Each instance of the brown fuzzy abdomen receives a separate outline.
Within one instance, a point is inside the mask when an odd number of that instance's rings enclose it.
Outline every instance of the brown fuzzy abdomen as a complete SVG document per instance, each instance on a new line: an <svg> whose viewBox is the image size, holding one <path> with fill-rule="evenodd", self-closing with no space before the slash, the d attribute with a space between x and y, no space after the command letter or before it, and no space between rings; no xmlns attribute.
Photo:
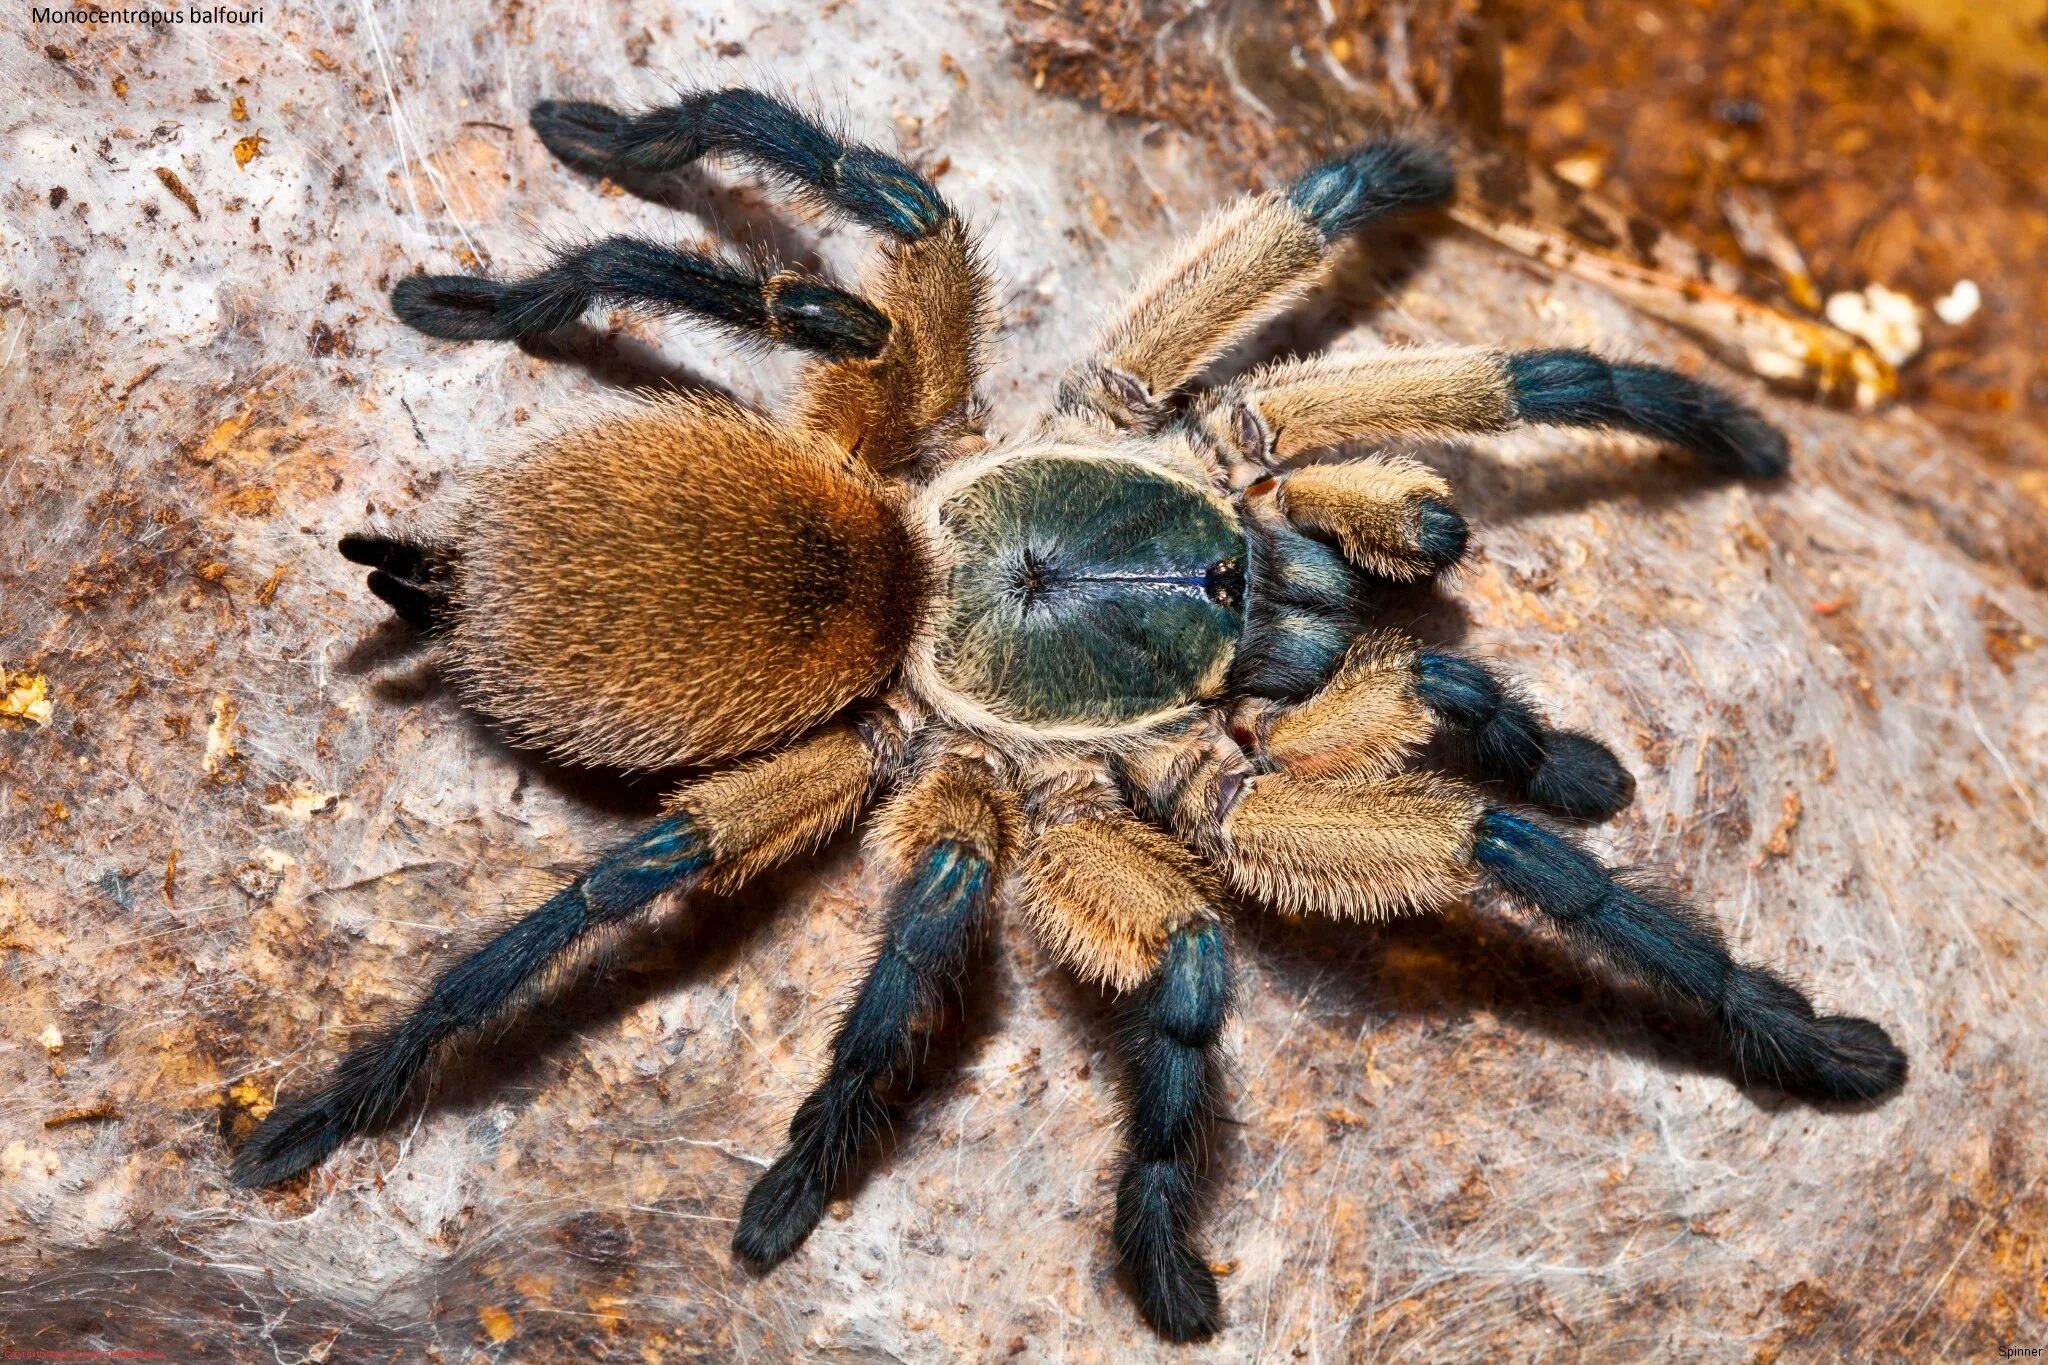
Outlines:
<svg viewBox="0 0 2048 1365"><path fill-rule="evenodd" d="M522 740L577 760L639 768L703 762L753 750L800 732L881 686L903 657L926 597L926 568L898 512L876 482L823 440L725 403L696 398L672 401L553 440L469 485L456 531L455 618L447 642L466 699Z"/></svg>

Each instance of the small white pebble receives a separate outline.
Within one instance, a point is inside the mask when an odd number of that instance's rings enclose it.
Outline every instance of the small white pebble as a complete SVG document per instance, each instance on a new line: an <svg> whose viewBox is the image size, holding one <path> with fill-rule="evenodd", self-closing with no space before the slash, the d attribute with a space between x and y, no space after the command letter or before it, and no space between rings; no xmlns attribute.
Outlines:
<svg viewBox="0 0 2048 1365"><path fill-rule="evenodd" d="M1897 367L1919 352L1923 344L1918 305L1908 296L1874 283L1859 292L1840 292L1827 299L1825 314L1829 322L1867 342L1888 363Z"/></svg>
<svg viewBox="0 0 2048 1365"><path fill-rule="evenodd" d="M38 1040L47 1051L54 1054L62 1050L64 1039L56 1025L52 1024L47 1026L39 1036Z"/></svg>
<svg viewBox="0 0 2048 1365"><path fill-rule="evenodd" d="M1982 303L1981 291L1974 281L1966 278L1958 281L1948 293L1933 303L1932 308L1936 315L1943 323L1953 326L1960 325L1976 314Z"/></svg>

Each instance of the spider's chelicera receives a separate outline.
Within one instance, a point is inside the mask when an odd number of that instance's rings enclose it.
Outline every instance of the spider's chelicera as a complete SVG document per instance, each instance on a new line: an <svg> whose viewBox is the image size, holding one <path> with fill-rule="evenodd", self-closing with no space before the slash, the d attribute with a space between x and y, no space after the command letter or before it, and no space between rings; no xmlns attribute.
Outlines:
<svg viewBox="0 0 2048 1365"><path fill-rule="evenodd" d="M1492 433L1525 421L1623 429L1672 441L1730 476L1775 477L1786 467L1785 440L1750 409L1686 375L1569 350L1420 349L1274 363L1187 399L1201 370L1318 279L1355 232L1390 213L1445 202L1454 180L1441 153L1403 137L1377 140L1219 212L1145 281L1029 432L989 436L974 392L993 309L972 234L922 173L755 92L732 88L631 117L594 103L541 103L532 126L563 161L611 175L672 170L709 153L737 157L882 236L885 258L866 298L794 270L766 271L622 236L566 252L525 280L410 276L392 294L400 318L439 338L514 340L569 324L594 303L680 311L815 354L792 413L779 419L709 395L669 397L558 436L475 478L437 532L342 539L377 595L434 639L465 698L519 738L569 758L637 768L731 764L675 793L663 817L439 977L408 1015L344 1057L324 1089L274 1111L236 1155L235 1179L256 1186L293 1176L392 1114L437 1048L487 1021L587 938L673 891L729 888L839 831L878 798L868 837L894 886L871 969L836 1031L825 1076L794 1115L788 1146L747 1197L733 1246L752 1263L775 1264L803 1242L876 1117L878 1084L899 1067L1003 895L1075 972L1130 996L1114 1240L1142 1313L1169 1338L1200 1339L1219 1326L1217 1284L1196 1239L1199 1146L1231 987L1226 920L1244 905L1364 920L1430 908L1486 880L1532 906L1606 963L1666 993L1722 1035L1741 1077L1816 1099L1875 1098L1903 1084L1906 1058L1876 1023L1817 1011L1778 973L1736 960L1707 916L1598 860L1527 807L1603 819L1630 800L1632 779L1598 741L1552 728L1486 665L1370 626L1377 590L1444 571L1462 557L1467 532L1440 477L1403 458L1297 459L1396 433ZM1414 766L1434 735L1460 743L1479 782Z"/></svg>

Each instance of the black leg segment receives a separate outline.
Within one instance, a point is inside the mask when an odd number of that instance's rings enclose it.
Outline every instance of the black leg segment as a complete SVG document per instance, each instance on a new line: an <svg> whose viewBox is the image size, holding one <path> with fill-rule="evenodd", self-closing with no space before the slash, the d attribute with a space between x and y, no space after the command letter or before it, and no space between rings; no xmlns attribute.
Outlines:
<svg viewBox="0 0 2048 1365"><path fill-rule="evenodd" d="M869 228L907 241L927 236L952 217L952 210L928 179L893 155L839 138L802 113L761 92L741 87L696 93L670 106L633 115L597 103L544 101L531 110L531 125L549 150L565 162L597 173L660 172L682 167L708 154L730 154L771 172L802 193Z"/></svg>
<svg viewBox="0 0 2048 1365"><path fill-rule="evenodd" d="M789 1127L789 1146L747 1195L733 1242L735 1253L760 1267L772 1266L789 1256L816 1226L830 1189L882 1115L876 1087L903 1062L916 1027L936 1013L946 989L958 979L982 924L994 882L994 866L981 848L960 839L944 839L929 849L892 909L880 952L835 1037L828 1075L798 1109Z"/></svg>
<svg viewBox="0 0 2048 1365"><path fill-rule="evenodd" d="M1417 657L1417 695L1463 743L1482 777L1502 783L1531 802L1583 819L1604 819L1624 808L1633 797L1635 781L1611 751L1587 735L1550 730L1526 699L1481 664L1459 655L1440 651L1422 651Z"/></svg>
<svg viewBox="0 0 2048 1365"><path fill-rule="evenodd" d="M399 1107L416 1076L444 1042L489 1020L593 930L621 921L663 891L691 882L711 861L709 846L687 815L666 818L604 856L575 881L472 954L442 971L423 999L394 1029L348 1052L323 1090L307 1098L277 1107L236 1153L232 1178L238 1186L260 1186L286 1179L319 1162L346 1138L381 1122Z"/></svg>
<svg viewBox="0 0 2048 1365"><path fill-rule="evenodd" d="M1149 1323L1170 1341L1198 1341L1213 1335L1221 1322L1216 1280L1195 1241L1193 1230L1201 1200L1197 1164L1215 1079L1215 1049L1229 1004L1229 964L1221 926L1212 920L1170 934L1158 972L1133 1007L1123 1039L1126 1143L1118 1182L1114 1236L1121 1260L1131 1277L1141 1311Z"/></svg>
<svg viewBox="0 0 2048 1365"><path fill-rule="evenodd" d="M1516 414L1521 421L1585 427L1605 427L1643 434L1681 446L1727 474L1748 477L1782 476L1790 464L1786 438L1760 415L1721 390L1662 367L1614 363L1582 350L1555 349L1513 353L1506 357Z"/></svg>
<svg viewBox="0 0 2048 1365"><path fill-rule="evenodd" d="M1773 971L1733 961L1716 927L1695 909L1614 874L1576 844L1521 817L1497 809L1483 816L1476 832L1473 861L1503 888L1542 911L1573 937L1594 948L1621 969L1682 1002L1711 1011L1725 1033L1742 1075L1804 1098L1864 1101L1896 1091L1906 1080L1907 1060L1882 1027L1867 1019L1843 1015L1818 1016L1807 997Z"/></svg>
<svg viewBox="0 0 2048 1365"><path fill-rule="evenodd" d="M1431 566L1432 572L1444 572L1462 560L1469 543L1469 527L1462 515L1436 498L1424 498L1420 500L1416 549Z"/></svg>
<svg viewBox="0 0 2048 1365"><path fill-rule="evenodd" d="M891 331L887 316L858 296L798 272L749 269L710 256L620 236L558 254L549 268L523 279L503 282L476 276L406 276L392 290L393 309L404 322L430 335L453 340L514 340L555 330L577 320L592 305L603 302L695 316L748 336L772 340L834 359L866 359L880 353Z"/></svg>
<svg viewBox="0 0 2048 1365"><path fill-rule="evenodd" d="M1455 174L1447 156L1439 149L1413 139L1389 138L1372 142L1320 164L1303 175L1289 190L1289 199L1316 224L1326 239L1333 242L1355 233L1376 219L1407 209L1433 207L1449 201L1455 190Z"/></svg>

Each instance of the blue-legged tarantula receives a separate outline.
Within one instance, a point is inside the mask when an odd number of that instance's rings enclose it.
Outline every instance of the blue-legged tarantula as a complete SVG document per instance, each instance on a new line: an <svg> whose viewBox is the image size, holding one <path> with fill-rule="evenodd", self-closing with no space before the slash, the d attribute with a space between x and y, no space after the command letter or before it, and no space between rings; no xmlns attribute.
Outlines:
<svg viewBox="0 0 2048 1365"><path fill-rule="evenodd" d="M867 298L793 270L765 271L625 237L566 252L529 279L408 276L392 292L399 317L439 338L520 339L571 323L594 302L680 311L816 354L793 413L780 419L707 395L668 398L546 442L472 481L442 533L347 536L340 545L395 612L435 638L465 698L519 738L568 758L643 769L744 761L681 788L661 818L439 977L402 1021L347 1054L324 1089L272 1113L235 1157L235 1180L255 1186L293 1176L394 1111L437 1048L489 1019L588 937L672 891L728 888L823 841L881 796L869 839L895 886L871 968L836 1032L826 1076L793 1116L789 1145L746 1198L733 1247L753 1264L778 1263L803 1242L878 1114L877 1086L902 1063L1005 889L1048 946L1080 976L1131 995L1114 1240L1145 1318L1168 1338L1199 1339L1219 1325L1216 1281L1195 1240L1200 1137L1231 987L1226 920L1238 904L1369 920L1443 904L1483 876L1548 916L1576 942L1712 1022L1744 1077L1807 1097L1874 1098L1903 1084L1906 1058L1875 1022L1825 1014L1772 970L1736 961L1706 916L1597 861L1574 840L1483 792L1592 820L1627 803L1632 779L1598 741L1555 729L1484 665L1369 626L1377 590L1457 563L1467 536L1440 477L1391 457L1299 465L1294 457L1397 433L1479 433L1537 421L1628 430L1678 443L1729 475L1773 477L1787 464L1784 439L1752 411L1693 378L1568 350L1422 349L1275 364L1188 400L1180 396L1207 364L1319 279L1353 233L1390 213L1446 201L1454 179L1440 152L1403 138L1379 139L1219 212L1147 279L1029 433L991 439L974 392L993 309L972 234L925 176L754 91L730 88L632 117L592 103L540 103L532 126L558 158L601 173L662 172L716 152L740 158L884 237L884 261ZM1460 743L1487 790L1411 762L1435 734Z"/></svg>

